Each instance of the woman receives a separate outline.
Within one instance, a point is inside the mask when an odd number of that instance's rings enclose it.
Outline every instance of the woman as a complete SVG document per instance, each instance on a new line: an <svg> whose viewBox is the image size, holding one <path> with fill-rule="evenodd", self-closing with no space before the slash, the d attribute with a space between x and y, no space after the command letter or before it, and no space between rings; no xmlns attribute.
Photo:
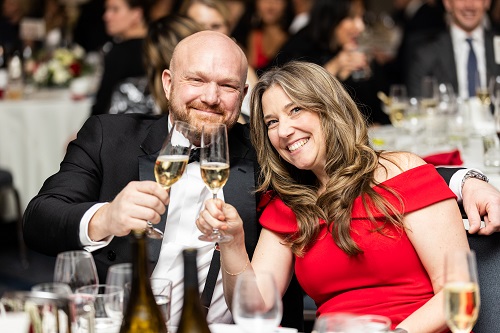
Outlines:
<svg viewBox="0 0 500 333"><path fill-rule="evenodd" d="M244 247L242 222L233 206L209 199L197 222L198 229L207 235L216 227L234 236L234 241L220 244L222 269L226 300L230 303L237 275L251 269L257 274L266 270L273 274L279 291L284 292L294 271L304 291L316 301L319 315L331 312L348 312L360 314L377 314L389 317L394 327L405 329L412 333L423 332L441 332L446 329L443 311L443 297L442 286L445 252L468 247L460 213L452 193L431 165L427 165L418 157L409 153L375 151L370 146L364 119L357 107L338 81L321 66L304 62L292 62L264 74L252 93L251 128L261 170L261 191L272 189L267 195L260 221L263 227L251 264Z"/></svg>
<svg viewBox="0 0 500 333"><path fill-rule="evenodd" d="M310 61L324 67L341 81L358 105L370 124L390 124L388 116L382 111L380 102L376 95L377 91L387 91L388 87L382 67L375 62L370 63L368 55L359 50L359 38L365 30L365 25L363 19L365 9L363 0L315 0L311 10L309 24L297 33L289 38L287 42L278 53L271 65L280 65L292 60Z"/></svg>
<svg viewBox="0 0 500 333"><path fill-rule="evenodd" d="M130 77L137 77L145 75L145 72L142 61L142 48L144 38L146 35L150 9L152 0L106 0L104 18L107 34L113 37L113 42L107 49L104 58L104 70L99 89L98 89L92 110L92 115L109 113L112 92L115 86L121 81Z"/></svg>

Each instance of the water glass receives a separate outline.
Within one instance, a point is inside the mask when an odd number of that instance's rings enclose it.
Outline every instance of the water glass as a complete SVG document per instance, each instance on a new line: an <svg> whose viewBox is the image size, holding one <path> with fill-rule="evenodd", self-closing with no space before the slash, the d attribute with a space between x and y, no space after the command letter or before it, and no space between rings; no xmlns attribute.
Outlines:
<svg viewBox="0 0 500 333"><path fill-rule="evenodd" d="M167 327L171 325L170 320L170 309L172 290L172 281L167 279L159 278L151 278L150 280L151 286L156 302L160 309L164 317Z"/></svg>
<svg viewBox="0 0 500 333"><path fill-rule="evenodd" d="M281 296L277 289L273 276L269 273L264 273L260 272L257 276L252 272L245 272L237 277L233 298L233 313L234 320L243 331L250 333L256 332L267 333L273 332L278 326L282 317L282 305Z"/></svg>
<svg viewBox="0 0 500 333"><path fill-rule="evenodd" d="M80 294L89 295L94 297L95 325L95 331L99 333L115 333L119 332L123 316L123 300L124 288L117 286L111 286L103 284L96 285L91 285L78 288L75 293Z"/></svg>
<svg viewBox="0 0 500 333"><path fill-rule="evenodd" d="M500 167L500 142L498 136L495 134L491 134L482 136L483 148L483 157L484 165L488 167Z"/></svg>

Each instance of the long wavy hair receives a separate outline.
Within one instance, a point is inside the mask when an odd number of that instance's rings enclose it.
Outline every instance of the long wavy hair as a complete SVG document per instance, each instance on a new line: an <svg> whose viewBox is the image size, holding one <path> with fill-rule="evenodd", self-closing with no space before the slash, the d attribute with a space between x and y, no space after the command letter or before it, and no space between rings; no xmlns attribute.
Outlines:
<svg viewBox="0 0 500 333"><path fill-rule="evenodd" d="M402 206L400 196L393 190L376 182L374 176L375 171L380 165L381 152L376 151L370 146L364 118L354 102L336 78L320 66L311 63L292 61L280 68L276 68L264 73L252 91L251 100L251 124L252 142L257 151L258 160L261 167L259 191L274 190L284 203L292 209L296 216L298 225L298 232L286 239L295 254L302 255L319 234L319 219L325 220L336 244L348 255L356 255L363 252L350 236L351 214L354 200L361 195L363 204L374 227L374 231L384 233L385 223L390 223L403 230L402 215L384 198L371 187L378 184L397 198ZM280 86L295 105L319 114L326 148L326 161L325 170L329 178L325 192L318 194L319 182L311 170L301 170L282 159L269 140L266 125L263 118L262 97L265 91L276 85ZM374 208L383 213L385 218L382 224L377 222L371 212Z"/></svg>
<svg viewBox="0 0 500 333"><path fill-rule="evenodd" d="M143 59L147 70L148 86L149 90L162 113L167 113L169 105L164 92L162 82L162 72L169 67L174 48L182 39L202 30L198 24L189 18L173 14L161 18L154 21L149 24L148 31L144 44Z"/></svg>

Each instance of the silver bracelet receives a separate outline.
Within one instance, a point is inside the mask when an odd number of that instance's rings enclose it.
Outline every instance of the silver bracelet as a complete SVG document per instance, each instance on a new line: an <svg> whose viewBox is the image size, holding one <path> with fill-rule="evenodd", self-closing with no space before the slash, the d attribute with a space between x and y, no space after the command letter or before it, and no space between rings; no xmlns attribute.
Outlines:
<svg viewBox="0 0 500 333"><path fill-rule="evenodd" d="M401 328L397 328L391 331L389 332L394 333L410 333L406 330Z"/></svg>

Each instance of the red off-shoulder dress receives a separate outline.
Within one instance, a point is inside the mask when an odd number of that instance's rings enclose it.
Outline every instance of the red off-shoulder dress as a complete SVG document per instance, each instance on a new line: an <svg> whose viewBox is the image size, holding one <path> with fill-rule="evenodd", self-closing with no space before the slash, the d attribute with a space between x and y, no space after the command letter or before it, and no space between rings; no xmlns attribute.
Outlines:
<svg viewBox="0 0 500 333"><path fill-rule="evenodd" d="M352 212L351 236L362 250L362 254L352 257L348 256L337 246L328 232L326 223L321 219L319 236L303 257L295 256L295 272L299 282L305 291L315 302L318 307L317 315L332 312L347 312L361 314L376 314L390 317L393 328L430 299L434 295L431 282L417 254L405 232L388 225L384 229L385 235L373 231L374 225L368 219L360 197L355 200ZM455 196L444 181L431 165L424 165L408 170L382 183L396 191L402 200L403 206L392 194L378 186L374 187L376 191L381 194L402 213L409 213ZM276 196L269 203L261 215L260 222L267 229L284 234L294 233L297 229L295 213ZM449 223L445 220L435 219L432 224ZM380 212L372 211L375 218L381 218Z"/></svg>

